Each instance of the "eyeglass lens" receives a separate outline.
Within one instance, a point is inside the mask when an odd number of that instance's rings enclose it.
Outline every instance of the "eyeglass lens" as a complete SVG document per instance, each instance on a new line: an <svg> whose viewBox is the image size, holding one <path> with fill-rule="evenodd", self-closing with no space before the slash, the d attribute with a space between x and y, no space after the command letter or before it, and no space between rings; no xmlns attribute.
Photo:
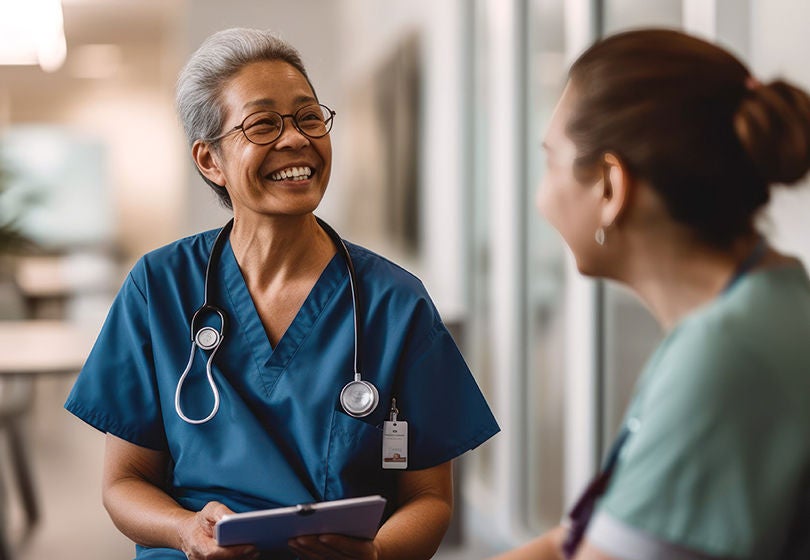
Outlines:
<svg viewBox="0 0 810 560"><path fill-rule="evenodd" d="M283 130L284 119L281 114L270 111L262 111L248 116L243 123L242 128L248 140L257 144L268 144L279 138ZM311 138L319 138L326 135L331 128L333 114L329 109L322 105L311 105L300 108L292 117L295 127L303 134Z"/></svg>

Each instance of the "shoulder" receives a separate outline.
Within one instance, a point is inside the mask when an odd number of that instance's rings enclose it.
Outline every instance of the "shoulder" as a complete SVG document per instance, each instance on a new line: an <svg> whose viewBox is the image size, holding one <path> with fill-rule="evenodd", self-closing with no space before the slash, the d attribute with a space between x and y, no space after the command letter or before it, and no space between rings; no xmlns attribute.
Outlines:
<svg viewBox="0 0 810 560"><path fill-rule="evenodd" d="M418 346L431 343L434 338L446 330L440 314L423 283L419 278L394 262L364 247L346 243L353 261L360 290L360 297L366 310L368 323L384 328L390 338L396 331Z"/></svg>
<svg viewBox="0 0 810 560"><path fill-rule="evenodd" d="M732 292L719 298L683 321L665 340L661 358L656 366L656 383L651 379L651 387L657 385L662 396L670 391L687 391L695 398L712 400L738 397L740 392L764 391L759 394L761 398L772 392L776 378L783 378L785 383L800 384L809 382L804 374L810 367L810 289L805 273L800 269L777 270L751 275Z"/></svg>
<svg viewBox="0 0 810 560"><path fill-rule="evenodd" d="M669 334L651 360L640 382L630 415L643 423L644 430L634 435L627 449L643 453L655 449L656 462L669 458L676 462L678 453L690 453L714 440L716 449L738 449L738 444L755 444L754 429L757 434L779 429L806 434L810 415L798 395L806 395L810 388L810 376L805 375L810 367L810 351L805 343L783 332L778 322L758 307L764 300L752 307L750 299L741 300L734 293L727 298L721 298L688 317ZM701 457L708 459L712 454L702 452Z"/></svg>
<svg viewBox="0 0 810 560"><path fill-rule="evenodd" d="M799 298L789 280L753 275L737 288L689 316L669 334L651 360L628 415L633 421L633 432L623 449L603 507L618 519L662 539L723 556L761 557L750 552L772 537L762 515L781 522L790 510L790 494L803 483L804 477L798 470L804 469L810 454L810 411L805 403L810 387L810 353L805 299Z"/></svg>
<svg viewBox="0 0 810 560"><path fill-rule="evenodd" d="M422 281L409 271L389 259L362 246L347 242L347 246L355 267L359 282L376 294L406 298L430 300L430 297Z"/></svg>

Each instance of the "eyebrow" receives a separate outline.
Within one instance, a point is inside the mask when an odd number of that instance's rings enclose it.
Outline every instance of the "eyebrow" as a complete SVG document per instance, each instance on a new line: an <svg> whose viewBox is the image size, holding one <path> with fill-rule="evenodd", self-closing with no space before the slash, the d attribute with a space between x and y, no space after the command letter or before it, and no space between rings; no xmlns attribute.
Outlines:
<svg viewBox="0 0 810 560"><path fill-rule="evenodd" d="M243 107L244 109L248 109L256 107L263 108L274 108L278 105L274 99L266 98L259 99L247 102ZM301 95L294 98L293 102L295 105L299 105L303 103L317 103L317 101L314 97L307 95Z"/></svg>

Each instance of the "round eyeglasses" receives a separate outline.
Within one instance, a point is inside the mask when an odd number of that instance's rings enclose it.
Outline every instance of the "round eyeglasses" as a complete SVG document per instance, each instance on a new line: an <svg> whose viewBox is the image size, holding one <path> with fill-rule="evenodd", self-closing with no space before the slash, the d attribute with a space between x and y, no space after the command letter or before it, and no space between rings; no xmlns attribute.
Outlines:
<svg viewBox="0 0 810 560"><path fill-rule="evenodd" d="M281 114L275 111L263 110L250 114L238 125L221 135L207 141L213 143L237 131L241 130L247 140L258 145L266 145L275 141L282 135L284 128L284 119L290 117L297 131L307 137L314 139L321 138L330 132L336 112L319 103L302 107L292 114Z"/></svg>

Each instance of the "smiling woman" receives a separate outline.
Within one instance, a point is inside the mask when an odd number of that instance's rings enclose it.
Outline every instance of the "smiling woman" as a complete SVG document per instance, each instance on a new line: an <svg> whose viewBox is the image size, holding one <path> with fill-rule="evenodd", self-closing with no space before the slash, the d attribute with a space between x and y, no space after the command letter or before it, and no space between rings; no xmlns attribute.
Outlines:
<svg viewBox="0 0 810 560"><path fill-rule="evenodd" d="M137 559L244 558L263 554L249 544L221 547L214 538L213 525L228 513L377 494L389 501L383 523L373 541L326 534L291 540L286 551L267 551L271 558L431 558L443 537L452 511L451 460L493 436L499 429L484 398L421 282L391 261L344 240L314 214L328 186L332 162L331 129L336 112L321 104L295 49L272 34L252 29L229 29L213 35L193 54L178 80L177 104L197 171L234 215L225 228L188 237L145 255L131 271L65 406L69 411L107 434L103 484L104 503L117 527L137 544ZM389 470L384 465L384 438L389 422L409 425L406 457Z"/></svg>
<svg viewBox="0 0 810 560"><path fill-rule="evenodd" d="M331 173L332 148L324 113L332 114L320 107L306 76L285 60L253 61L234 74L219 93L225 122L242 122L209 140L194 140L192 151L198 169L211 185L230 200L236 222L251 220L252 213L283 215L311 212L318 206L325 192ZM308 168L307 174L294 174L293 169ZM290 118L293 126L285 128L285 118ZM313 114L317 124L312 124ZM260 106L264 110L255 112ZM281 109L285 114L273 110Z"/></svg>

